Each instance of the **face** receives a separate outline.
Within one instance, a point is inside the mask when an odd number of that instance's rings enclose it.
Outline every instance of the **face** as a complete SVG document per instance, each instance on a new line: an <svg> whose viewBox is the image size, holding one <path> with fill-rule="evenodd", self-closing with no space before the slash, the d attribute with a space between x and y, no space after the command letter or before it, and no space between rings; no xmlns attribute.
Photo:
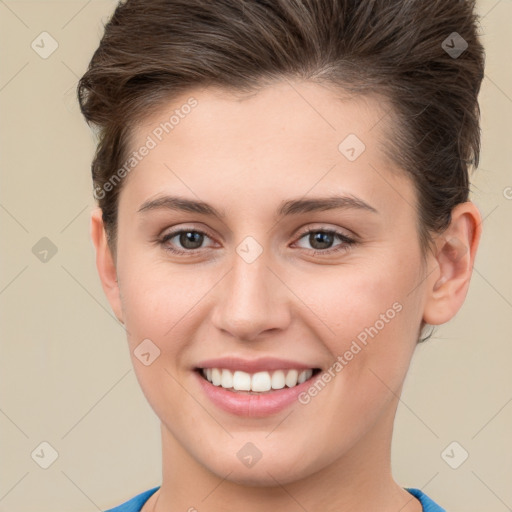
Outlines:
<svg viewBox="0 0 512 512"><path fill-rule="evenodd" d="M148 401L160 419L169 444L221 478L256 485L297 480L344 459L360 460L363 449L384 451L382 438L390 435L397 401L416 343L425 303L425 285L414 207L416 200L413 184L384 158L387 124L381 102L371 98L343 99L333 91L312 83L278 83L242 100L218 89L198 89L176 100L136 128L132 142L134 152L151 138L156 143L129 173L120 194L116 267L120 299L109 297L113 308L125 324L135 372ZM278 370L319 369L302 384L257 394L237 393L206 382L196 368L213 367L236 370L237 366L265 382ZM198 101L194 108L181 109L180 121L167 133L155 130L192 96ZM211 211L181 207L169 197L208 204ZM229 361L209 363L216 358L240 358ZM255 464L245 462L262 456ZM280 374L273 381L279 388Z"/></svg>

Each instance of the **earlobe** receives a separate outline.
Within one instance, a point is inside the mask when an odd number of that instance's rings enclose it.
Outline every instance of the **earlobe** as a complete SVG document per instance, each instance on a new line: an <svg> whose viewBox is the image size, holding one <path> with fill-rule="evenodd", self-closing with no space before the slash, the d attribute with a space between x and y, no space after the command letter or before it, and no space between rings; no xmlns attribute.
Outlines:
<svg viewBox="0 0 512 512"><path fill-rule="evenodd" d="M90 235L96 252L96 265L103 289L113 311L120 322L124 323L122 312L120 293L117 275L117 269L107 242L106 234L102 217L102 210L96 207L91 213Z"/></svg>
<svg viewBox="0 0 512 512"><path fill-rule="evenodd" d="M466 297L473 269L474 262L481 234L481 216L476 206L470 202L458 204L452 211L451 225L436 239L436 254L433 262L438 268L427 281L427 295L423 319L427 324L436 325L442 324L453 318L462 305Z"/></svg>

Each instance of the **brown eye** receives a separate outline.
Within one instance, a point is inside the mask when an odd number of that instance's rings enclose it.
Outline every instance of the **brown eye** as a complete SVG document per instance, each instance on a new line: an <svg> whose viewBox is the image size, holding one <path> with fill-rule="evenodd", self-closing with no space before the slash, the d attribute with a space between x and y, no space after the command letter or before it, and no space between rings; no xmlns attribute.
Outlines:
<svg viewBox="0 0 512 512"><path fill-rule="evenodd" d="M308 242L312 245L314 249L327 249L331 247L334 242L335 238L332 233L322 232L314 232L309 234Z"/></svg>
<svg viewBox="0 0 512 512"><path fill-rule="evenodd" d="M202 231L193 229L180 229L167 234L159 241L165 250L178 254L184 254L195 253L195 251L200 250L205 238L210 238L207 234ZM175 242L171 242L174 238Z"/></svg>
<svg viewBox="0 0 512 512"><path fill-rule="evenodd" d="M315 254L328 254L339 251L347 250L357 243L356 241L342 233L335 230L325 229L310 229L300 236L299 241L307 237L307 241L311 246ZM340 240L341 243L337 244L332 248L336 239Z"/></svg>

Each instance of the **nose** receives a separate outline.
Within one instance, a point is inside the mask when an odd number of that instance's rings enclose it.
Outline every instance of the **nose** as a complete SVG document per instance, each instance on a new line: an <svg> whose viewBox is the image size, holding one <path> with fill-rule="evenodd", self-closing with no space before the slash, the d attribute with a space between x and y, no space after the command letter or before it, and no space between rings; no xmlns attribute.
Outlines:
<svg viewBox="0 0 512 512"><path fill-rule="evenodd" d="M245 341L251 341L263 336L268 333L286 329L290 321L290 293L284 283L268 265L267 261L262 255L254 261L249 263L235 253L232 268L216 287L217 291L212 321L216 328L238 340Z"/></svg>

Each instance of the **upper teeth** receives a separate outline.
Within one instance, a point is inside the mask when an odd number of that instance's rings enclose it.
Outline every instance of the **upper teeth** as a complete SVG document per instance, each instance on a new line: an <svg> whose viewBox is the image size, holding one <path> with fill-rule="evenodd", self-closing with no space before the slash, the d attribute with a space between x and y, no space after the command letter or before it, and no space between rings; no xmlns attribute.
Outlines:
<svg viewBox="0 0 512 512"><path fill-rule="evenodd" d="M237 391L245 391L264 392L273 389L283 389L285 386L292 387L302 383L311 377L313 373L313 369L303 370L298 370L294 369L286 370L278 370L271 372L263 371L252 374L241 371L232 372L228 369L210 368L202 369L202 373L213 385Z"/></svg>

